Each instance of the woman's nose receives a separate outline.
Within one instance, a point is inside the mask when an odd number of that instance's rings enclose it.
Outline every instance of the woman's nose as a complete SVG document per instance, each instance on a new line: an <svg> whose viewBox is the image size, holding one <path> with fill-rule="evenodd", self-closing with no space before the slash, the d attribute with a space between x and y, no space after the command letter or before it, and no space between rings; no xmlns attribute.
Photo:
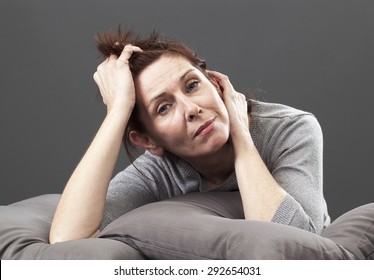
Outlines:
<svg viewBox="0 0 374 280"><path fill-rule="evenodd" d="M202 109L194 102L193 101L188 99L188 97L187 97L182 100L182 102L183 108L186 120L188 121L192 121L202 113Z"/></svg>

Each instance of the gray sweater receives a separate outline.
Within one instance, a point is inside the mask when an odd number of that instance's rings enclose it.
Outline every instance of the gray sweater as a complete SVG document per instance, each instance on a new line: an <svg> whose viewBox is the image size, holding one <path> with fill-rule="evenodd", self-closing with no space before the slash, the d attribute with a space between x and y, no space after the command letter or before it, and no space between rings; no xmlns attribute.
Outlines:
<svg viewBox="0 0 374 280"><path fill-rule="evenodd" d="M323 194L323 172L322 168L323 160L322 155L323 145L322 132L318 121L312 114L289 107L284 105L252 101L251 121L250 132L257 149L267 167L278 184L286 190L287 194L274 216L272 222L293 226L313 232L320 233L330 222L326 204ZM142 205L190 192L207 192L208 188L197 171L192 168L189 164L181 159L171 155L159 157L146 152L131 165L116 175L110 183L102 228L115 219L129 211ZM212 191L231 191L238 190L235 171L226 181Z"/></svg>

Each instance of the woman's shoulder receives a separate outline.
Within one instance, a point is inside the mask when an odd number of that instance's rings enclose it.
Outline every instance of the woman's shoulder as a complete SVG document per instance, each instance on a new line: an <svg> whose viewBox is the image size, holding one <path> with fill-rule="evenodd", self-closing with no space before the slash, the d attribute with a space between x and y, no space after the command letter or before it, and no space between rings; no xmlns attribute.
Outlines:
<svg viewBox="0 0 374 280"><path fill-rule="evenodd" d="M307 115L314 116L311 112L304 111L287 105L276 103L272 103L255 100L250 100L251 104L251 117L268 118L273 118L277 119L288 118L295 118Z"/></svg>
<svg viewBox="0 0 374 280"><path fill-rule="evenodd" d="M270 103L258 101L252 101L251 122L251 134L258 149L266 151L271 147L273 148L283 146L290 146L305 140L316 142L319 146L322 142L322 129L315 115L309 112L294 108L290 106L276 103Z"/></svg>
<svg viewBox="0 0 374 280"><path fill-rule="evenodd" d="M290 106L277 103L273 103L251 100L251 133L270 137L279 134L283 134L287 132L292 133L303 131L310 131L310 134L314 132L318 134L321 133L321 128L317 119L313 113L298 109ZM269 135L262 135L267 134Z"/></svg>

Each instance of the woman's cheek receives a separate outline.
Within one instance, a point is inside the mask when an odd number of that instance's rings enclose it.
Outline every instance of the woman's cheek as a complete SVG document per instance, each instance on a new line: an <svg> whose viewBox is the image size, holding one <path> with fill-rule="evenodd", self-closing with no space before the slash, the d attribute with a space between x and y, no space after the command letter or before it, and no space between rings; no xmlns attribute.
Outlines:
<svg viewBox="0 0 374 280"><path fill-rule="evenodd" d="M180 142L181 134L180 130L180 126L176 125L176 123L171 121L172 122L165 122L160 126L158 130L158 134L161 139L161 141L169 145L173 145L175 141L176 142Z"/></svg>

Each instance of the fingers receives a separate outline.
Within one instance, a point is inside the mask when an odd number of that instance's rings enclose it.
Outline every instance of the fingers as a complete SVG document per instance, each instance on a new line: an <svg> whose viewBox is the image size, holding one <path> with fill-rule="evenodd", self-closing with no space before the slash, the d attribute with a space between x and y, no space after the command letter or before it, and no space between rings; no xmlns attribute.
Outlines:
<svg viewBox="0 0 374 280"><path fill-rule="evenodd" d="M140 48L136 46L130 44L125 46L121 54L118 58L117 61L122 62L128 64L128 61L131 57L134 52L142 52L144 51Z"/></svg>
<svg viewBox="0 0 374 280"><path fill-rule="evenodd" d="M111 54L108 58L108 62L113 62L117 60L118 58L115 54Z"/></svg>
<svg viewBox="0 0 374 280"><path fill-rule="evenodd" d="M133 78L129 66L129 60L133 54L143 52L141 48L131 45L126 45L123 49L119 56L112 54L97 67L97 71L94 73L93 78L99 88L104 104L107 105L108 110L114 106L120 106L124 105L129 106L130 102L132 107L135 102L135 95ZM122 47L122 45L116 43L114 47Z"/></svg>
<svg viewBox="0 0 374 280"><path fill-rule="evenodd" d="M116 54L112 54L104 61L97 67L97 71L94 73L93 78L97 84L100 79L100 73L102 72L106 72L108 68L109 67L117 65L117 67L119 67L123 65L128 65L129 60L134 52L142 52L144 51L140 48L136 46L129 44L124 47L120 56L118 58ZM115 45L119 45L121 44L117 42Z"/></svg>
<svg viewBox="0 0 374 280"><path fill-rule="evenodd" d="M219 72L215 71L208 70L207 72L209 76L215 80L218 83L222 90L223 91L230 89L233 89L233 87L229 79L229 77Z"/></svg>
<svg viewBox="0 0 374 280"><path fill-rule="evenodd" d="M131 57L134 52L142 52L144 51L140 48L139 47L128 44L123 49L119 57L115 54L111 54L102 64L104 65L108 63L112 63L116 62L128 64L128 61ZM118 42L114 45L118 45L119 46L120 45Z"/></svg>
<svg viewBox="0 0 374 280"><path fill-rule="evenodd" d="M207 70L208 75L215 78L219 80L227 80L229 79L228 76L225 75L217 71Z"/></svg>
<svg viewBox="0 0 374 280"><path fill-rule="evenodd" d="M236 99L241 103L246 104L247 100L246 96L243 94L236 91L232 85L230 81L228 76L216 71L214 71L208 70L207 72L209 76L217 82L221 90L222 90L223 96L224 101Z"/></svg>

